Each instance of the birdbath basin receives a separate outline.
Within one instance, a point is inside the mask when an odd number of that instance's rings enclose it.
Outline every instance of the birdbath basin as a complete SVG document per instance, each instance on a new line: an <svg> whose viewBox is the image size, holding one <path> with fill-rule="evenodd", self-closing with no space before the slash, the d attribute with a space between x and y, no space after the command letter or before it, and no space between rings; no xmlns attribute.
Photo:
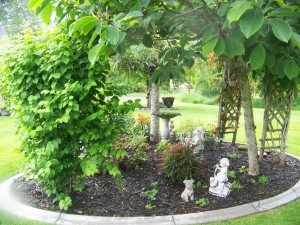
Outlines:
<svg viewBox="0 0 300 225"><path fill-rule="evenodd" d="M162 119L162 124L161 139L162 141L166 141L170 139L170 134L169 123L170 119L175 117L181 115L180 113L168 112L161 112L158 114L155 115Z"/></svg>

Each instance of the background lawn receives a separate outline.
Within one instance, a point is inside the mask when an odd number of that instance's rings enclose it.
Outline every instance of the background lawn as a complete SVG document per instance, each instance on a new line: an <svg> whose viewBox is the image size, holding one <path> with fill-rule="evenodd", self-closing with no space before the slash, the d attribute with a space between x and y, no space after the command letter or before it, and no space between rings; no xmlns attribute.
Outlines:
<svg viewBox="0 0 300 225"><path fill-rule="evenodd" d="M17 173L19 166L25 161L19 153L14 150L17 143L12 119L9 117L0 117L0 182L9 177ZM282 207L263 213L253 215L239 219L232 220L224 222L212 223L213 224L254 224L267 225L271 224L280 225L293 225L300 224L300 199L294 202ZM176 127L188 120L198 121L203 124L217 122L217 118L218 106L214 105L203 105L179 102L175 100L174 106L177 110L175 112L179 112L183 115L173 119ZM300 156L300 140L299 136L300 132L300 111L293 111L291 117L288 139L287 143L288 145L287 151L295 155ZM0 212L0 224L11 225L41 225L46 223L41 223L8 216ZM255 122L257 128L256 132L258 141L260 139L262 127L263 109L254 109ZM239 129L237 139L238 142L245 142L244 121L243 116L241 116ZM151 114L146 110L137 110L135 113ZM230 136L224 139L230 140Z"/></svg>

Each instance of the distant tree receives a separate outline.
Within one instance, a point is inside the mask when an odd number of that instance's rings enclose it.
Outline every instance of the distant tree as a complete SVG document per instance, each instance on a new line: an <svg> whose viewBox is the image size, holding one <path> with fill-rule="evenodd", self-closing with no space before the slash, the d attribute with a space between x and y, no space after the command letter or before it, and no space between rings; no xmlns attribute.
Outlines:
<svg viewBox="0 0 300 225"><path fill-rule="evenodd" d="M5 30L8 35L13 35L18 33L24 29L24 28L29 27L33 29L36 27L41 25L41 21L40 20L35 14L33 11L28 9L28 0L1 0L0 3L0 26L2 26Z"/></svg>

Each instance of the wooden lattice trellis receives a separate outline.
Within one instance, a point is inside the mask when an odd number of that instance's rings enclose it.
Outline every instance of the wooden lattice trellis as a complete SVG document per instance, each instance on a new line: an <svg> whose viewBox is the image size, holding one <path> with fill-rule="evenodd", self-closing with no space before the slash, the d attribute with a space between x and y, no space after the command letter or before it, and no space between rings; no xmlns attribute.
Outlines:
<svg viewBox="0 0 300 225"><path fill-rule="evenodd" d="M280 150L280 155L281 163L284 163L284 159L286 144L289 123L291 111L291 107L293 92L291 88L283 91L279 81L273 83L269 91L266 96L266 106L264 114L264 118L263 129L262 133L260 155L260 161L263 157L263 154L266 149L273 152Z"/></svg>
<svg viewBox="0 0 300 225"><path fill-rule="evenodd" d="M234 74L231 74L229 70L225 66L224 68L222 80L222 87L219 102L219 112L218 116L217 135L218 138L224 138L225 134L232 133L233 135L232 139L232 143L235 144L238 126L240 114L241 104L241 97L239 85L238 80Z"/></svg>

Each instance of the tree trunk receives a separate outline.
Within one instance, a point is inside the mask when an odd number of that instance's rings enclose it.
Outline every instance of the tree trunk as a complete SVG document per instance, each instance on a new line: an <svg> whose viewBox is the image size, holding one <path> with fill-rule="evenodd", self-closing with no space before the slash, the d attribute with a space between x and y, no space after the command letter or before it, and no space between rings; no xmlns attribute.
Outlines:
<svg viewBox="0 0 300 225"><path fill-rule="evenodd" d="M157 143L160 141L160 137L159 132L160 131L159 126L159 117L155 116L159 113L160 108L159 99L159 84L158 84L152 83L154 84L151 84L151 106L151 112L150 131L150 140L156 143Z"/></svg>
<svg viewBox="0 0 300 225"><path fill-rule="evenodd" d="M146 83L147 89L147 93L146 97L147 103L147 108L150 109L151 109L151 84L148 79Z"/></svg>
<svg viewBox="0 0 300 225"><path fill-rule="evenodd" d="M238 76L239 81L240 85L241 91L242 106L244 111L245 129L246 139L247 139L248 151L249 173L250 175L255 176L259 175L259 163L258 159L257 146L255 132L255 127L254 120L252 103L251 98L250 86L249 79L247 73L240 73Z"/></svg>

